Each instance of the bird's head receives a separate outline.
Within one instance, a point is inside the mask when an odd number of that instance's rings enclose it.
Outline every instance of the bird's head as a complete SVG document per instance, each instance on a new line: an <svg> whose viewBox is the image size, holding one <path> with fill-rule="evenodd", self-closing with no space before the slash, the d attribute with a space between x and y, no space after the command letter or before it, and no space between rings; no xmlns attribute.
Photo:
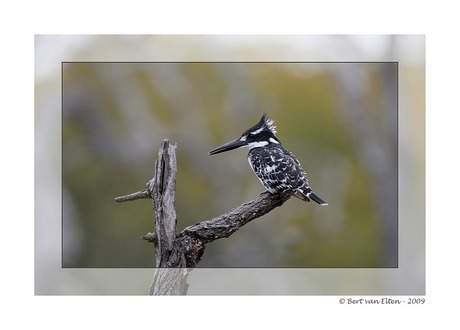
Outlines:
<svg viewBox="0 0 460 330"><path fill-rule="evenodd" d="M273 143L278 144L280 143L276 136L276 132L274 122L268 118L266 114L264 114L258 123L244 132L238 139L229 142L210 151L209 154L211 155L223 152L242 147L247 147L250 149L259 147L263 147L269 144Z"/></svg>

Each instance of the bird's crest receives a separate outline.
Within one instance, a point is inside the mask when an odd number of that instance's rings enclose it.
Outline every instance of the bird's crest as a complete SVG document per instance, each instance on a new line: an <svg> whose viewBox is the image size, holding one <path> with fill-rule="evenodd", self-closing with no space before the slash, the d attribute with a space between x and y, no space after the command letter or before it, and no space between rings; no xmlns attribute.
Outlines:
<svg viewBox="0 0 460 330"><path fill-rule="evenodd" d="M274 121L268 118L267 114L266 113L262 116L261 121L266 129L270 130L273 134L276 134L276 126L274 125Z"/></svg>
<svg viewBox="0 0 460 330"><path fill-rule="evenodd" d="M255 136L260 133L264 131L270 131L274 136L276 133L276 126L274 125L274 121L268 118L266 113L265 113L257 124L251 128L246 131L243 135L248 135Z"/></svg>

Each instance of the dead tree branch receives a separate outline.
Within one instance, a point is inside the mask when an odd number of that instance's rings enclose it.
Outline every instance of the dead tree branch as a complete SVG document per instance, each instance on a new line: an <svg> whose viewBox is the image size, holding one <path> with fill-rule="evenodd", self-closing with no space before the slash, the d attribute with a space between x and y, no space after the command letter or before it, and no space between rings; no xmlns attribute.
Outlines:
<svg viewBox="0 0 460 330"><path fill-rule="evenodd" d="M202 257L206 244L218 239L230 236L244 225L253 220L260 217L286 202L290 197L289 193L272 194L267 191L261 193L259 197L252 201L243 204L213 219L200 222L186 228L176 235L177 218L175 208L176 164L176 145L170 145L168 140L164 140L160 149L158 159L155 165L155 176L149 181L145 190L115 198L117 202L129 201L142 198L152 198L155 216L155 224L156 232L146 234L142 238L155 244L156 252L156 264L157 270L149 294L158 295L185 294L187 290L186 280L189 269L195 267Z"/></svg>

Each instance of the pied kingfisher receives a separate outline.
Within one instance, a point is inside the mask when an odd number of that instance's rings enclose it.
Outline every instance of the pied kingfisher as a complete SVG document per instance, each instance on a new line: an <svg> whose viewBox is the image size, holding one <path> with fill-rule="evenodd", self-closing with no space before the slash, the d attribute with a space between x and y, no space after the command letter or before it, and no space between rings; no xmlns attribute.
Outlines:
<svg viewBox="0 0 460 330"><path fill-rule="evenodd" d="M284 192L288 192L292 195L304 201L308 202L312 200L321 205L328 205L325 201L320 198L310 187L305 173L296 157L291 152L284 148L276 136L276 132L273 120L268 119L265 113L259 122L254 126L245 131L239 138L214 149L209 152L210 155L242 147L249 147L248 160L251 167L265 188L271 193Z"/></svg>

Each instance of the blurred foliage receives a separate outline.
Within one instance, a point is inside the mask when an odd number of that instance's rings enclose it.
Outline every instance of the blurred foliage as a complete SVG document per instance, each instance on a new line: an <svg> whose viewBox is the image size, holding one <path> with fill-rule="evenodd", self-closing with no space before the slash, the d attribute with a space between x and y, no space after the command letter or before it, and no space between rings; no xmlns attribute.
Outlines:
<svg viewBox="0 0 460 330"><path fill-rule="evenodd" d="M63 207L63 266L68 267L150 267L154 265L154 248L139 237L155 228L151 200L115 204L114 197L141 190L154 173L154 164L161 141L166 138L178 145L177 199L178 229L219 215L244 202L256 198L264 189L247 164L247 149L209 156L209 150L240 135L246 129L256 123L265 111L276 122L279 140L300 159L316 192L330 203L327 208L293 199L269 214L252 222L227 239L214 242L208 245L199 267L375 267L388 266L384 256L386 250L377 208L379 183L362 161L360 149L341 113L340 88L336 76L343 63L89 63L63 63L63 188L66 194ZM384 75L388 73L395 93L397 88L397 70L391 64L388 72L382 63L355 63L350 71L366 75L365 97L372 124L382 121L388 112L397 112L396 108L385 104ZM396 218L390 231L397 235ZM396 138L390 151L396 157ZM397 167L389 180L397 181ZM386 135L380 135L382 144L387 144Z"/></svg>

